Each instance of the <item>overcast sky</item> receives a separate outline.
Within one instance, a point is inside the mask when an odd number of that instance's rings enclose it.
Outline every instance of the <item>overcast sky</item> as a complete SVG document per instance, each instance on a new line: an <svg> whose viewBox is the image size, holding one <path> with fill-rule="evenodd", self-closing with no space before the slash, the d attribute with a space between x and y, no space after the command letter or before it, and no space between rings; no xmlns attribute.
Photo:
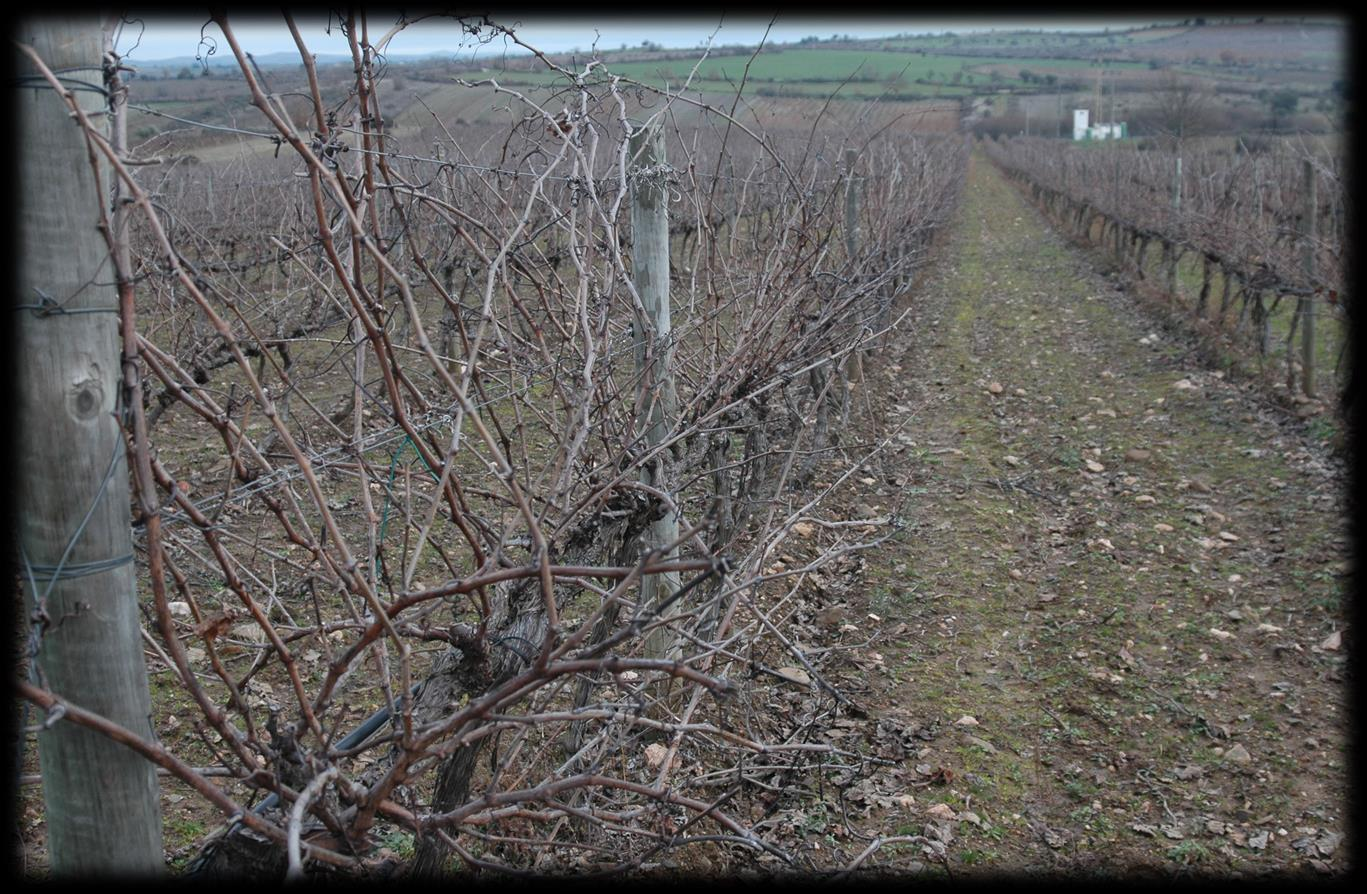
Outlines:
<svg viewBox="0 0 1367 894"><path fill-rule="evenodd" d="M670 18L635 18L605 13L574 18L552 18L545 15L499 16L494 19L515 29L526 43L548 52L587 50L596 42L602 50L638 45L647 40L669 47L698 48L716 31L715 44L756 44L770 19L753 16ZM793 42L811 34L825 38L835 33L874 38L904 32L920 33L1025 28L1059 30L1121 28L1147 24L1150 20L1089 17L977 18L806 16L781 16L768 35L771 42ZM159 12L141 16L145 29L135 23L126 26L118 47L132 63L198 54L201 30L225 56L229 51L218 27L205 18L171 17ZM418 22L396 36L387 51L400 55L450 51L492 56L520 49L500 39L481 48L462 34L450 19ZM296 49L282 19L254 15L228 18L244 50L259 55ZM311 53L348 53L346 41L333 21L330 36L326 17L299 15L296 20ZM371 13L369 20L371 40L377 40L397 19L393 12Z"/></svg>

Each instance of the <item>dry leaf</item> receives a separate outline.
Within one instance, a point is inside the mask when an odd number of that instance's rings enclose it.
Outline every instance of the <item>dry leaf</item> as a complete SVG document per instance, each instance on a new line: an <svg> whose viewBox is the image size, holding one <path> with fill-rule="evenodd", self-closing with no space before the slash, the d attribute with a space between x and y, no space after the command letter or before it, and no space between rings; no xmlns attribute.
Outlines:
<svg viewBox="0 0 1367 894"><path fill-rule="evenodd" d="M652 743L645 748L645 758L649 766L653 769L658 769L663 762L668 752L667 747L659 743Z"/></svg>
<svg viewBox="0 0 1367 894"><path fill-rule="evenodd" d="M204 619L195 629L196 635L212 640L227 631L231 626L233 618L228 614L221 611Z"/></svg>
<svg viewBox="0 0 1367 894"><path fill-rule="evenodd" d="M811 679L803 669L795 667L781 667L776 669L777 674L787 680L803 686L810 685Z"/></svg>

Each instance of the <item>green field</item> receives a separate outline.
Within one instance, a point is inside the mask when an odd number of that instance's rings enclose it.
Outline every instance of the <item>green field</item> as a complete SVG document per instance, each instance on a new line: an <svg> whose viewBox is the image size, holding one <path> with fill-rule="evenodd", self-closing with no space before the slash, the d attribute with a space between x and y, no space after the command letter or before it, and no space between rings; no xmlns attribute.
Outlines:
<svg viewBox="0 0 1367 894"><path fill-rule="evenodd" d="M923 49L950 49L970 47L977 49L992 47L1020 47L1073 49L1084 47L1100 49L1131 45L1169 37L1182 29L1146 29L1126 32L1102 33L1094 32L1068 33L1013 32L929 35L891 39L883 42L887 45Z"/></svg>
<svg viewBox="0 0 1367 894"><path fill-rule="evenodd" d="M1020 70L1091 69L1092 63L1086 60L928 54L888 50L805 49L773 49L754 56L742 55L706 58L699 64L695 58L608 63L608 72L653 85L677 89L698 68L691 83L702 89L738 84L749 66L748 81L755 93L767 85L781 84L785 94L828 95L844 82L843 95L870 97L886 93L928 95L962 95L993 87L1025 85L1019 78ZM507 83L540 84L554 81L562 76L544 72L486 72ZM1106 67L1115 69L1142 68L1141 64L1110 62ZM1012 69L993 78L986 66L1005 66Z"/></svg>

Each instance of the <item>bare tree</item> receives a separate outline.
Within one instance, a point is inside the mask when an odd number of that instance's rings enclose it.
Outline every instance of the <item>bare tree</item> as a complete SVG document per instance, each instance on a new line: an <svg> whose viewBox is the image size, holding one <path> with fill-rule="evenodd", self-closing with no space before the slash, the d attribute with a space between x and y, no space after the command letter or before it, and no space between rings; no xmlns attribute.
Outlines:
<svg viewBox="0 0 1367 894"><path fill-rule="evenodd" d="M1193 78L1183 77L1174 72L1168 72L1155 92L1156 126L1169 142L1171 147L1180 152L1186 138L1203 134L1207 129L1212 101L1210 89Z"/></svg>

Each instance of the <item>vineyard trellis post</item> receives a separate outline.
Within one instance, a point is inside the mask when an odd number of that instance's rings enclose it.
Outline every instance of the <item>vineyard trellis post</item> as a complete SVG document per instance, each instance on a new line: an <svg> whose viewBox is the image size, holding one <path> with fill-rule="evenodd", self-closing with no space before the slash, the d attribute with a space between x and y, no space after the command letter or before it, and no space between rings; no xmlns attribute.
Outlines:
<svg viewBox="0 0 1367 894"><path fill-rule="evenodd" d="M1111 150L1113 162L1113 180L1112 187L1113 191L1112 204L1113 209L1122 208L1120 187L1121 173L1120 149L1118 144ZM1119 260L1121 256L1118 221L1113 230L1113 237L1114 241L1113 250ZM1105 217L1103 221L1101 236L1103 241L1105 238Z"/></svg>
<svg viewBox="0 0 1367 894"><path fill-rule="evenodd" d="M1316 182L1313 161L1307 158L1304 163L1304 199L1305 205L1301 228L1302 234L1303 265L1307 284L1313 283L1316 272L1316 261L1315 254L1317 205ZM1302 388L1305 395L1314 398L1316 393L1315 346L1315 294L1308 294L1300 298L1302 353Z"/></svg>
<svg viewBox="0 0 1367 894"><path fill-rule="evenodd" d="M86 139L48 81L25 66L16 86L21 148L19 155L19 291L11 310L19 355L17 393L19 502L17 529L26 599L34 625L35 663L29 669L45 689L150 741L155 739L137 603L126 452L120 424L121 365L118 296L103 228L110 225L105 192L110 184L107 165L97 180ZM153 764L103 734L61 719L60 709L50 712L38 735L49 852L54 875L156 875L164 870L158 785ZM89 114L104 113L101 27L93 18L31 19L20 25L20 37L54 70Z"/></svg>
<svg viewBox="0 0 1367 894"><path fill-rule="evenodd" d="M1166 252L1165 286L1168 294L1174 298L1180 299L1177 269L1182 252L1181 246L1175 240L1170 243L1165 242ZM1182 158L1178 156L1175 161L1172 195L1173 232L1181 232L1182 179Z"/></svg>
<svg viewBox="0 0 1367 894"><path fill-rule="evenodd" d="M633 282L644 309L645 319L637 318L634 330L636 365L644 397L640 404L646 451L657 451L654 459L642 468L642 483L668 492L670 452L661 448L668 439L677 419L677 401L672 369L674 349L672 340L669 287L670 272L667 167L663 128L655 121L636 130L630 137L630 156L633 164L631 217ZM645 576L641 583L640 606L645 607L657 605L678 587L679 577L676 572ZM673 511L665 508L664 516L652 522L645 536L643 547L650 551L678 540L678 521ZM674 647L666 628L659 628L646 638L646 653L651 657L664 658Z"/></svg>
<svg viewBox="0 0 1367 894"><path fill-rule="evenodd" d="M859 246L859 212L858 181L855 171L858 158L857 150L847 147L844 154L846 173L846 180L844 202L844 224L847 261L850 265L852 286L858 288L858 276L853 270ZM853 381L863 382L862 352L856 350L851 357L852 368L851 377Z"/></svg>
<svg viewBox="0 0 1367 894"><path fill-rule="evenodd" d="M1173 194L1172 205L1175 217L1180 220L1183 187L1182 176L1182 159L1179 155L1175 161L1175 169L1173 185Z"/></svg>
<svg viewBox="0 0 1367 894"><path fill-rule="evenodd" d="M858 247L858 197L855 173L855 167L857 163L857 151L852 148L847 148L844 155L847 178L846 182L844 211L845 215L845 241L848 261L853 264Z"/></svg>

